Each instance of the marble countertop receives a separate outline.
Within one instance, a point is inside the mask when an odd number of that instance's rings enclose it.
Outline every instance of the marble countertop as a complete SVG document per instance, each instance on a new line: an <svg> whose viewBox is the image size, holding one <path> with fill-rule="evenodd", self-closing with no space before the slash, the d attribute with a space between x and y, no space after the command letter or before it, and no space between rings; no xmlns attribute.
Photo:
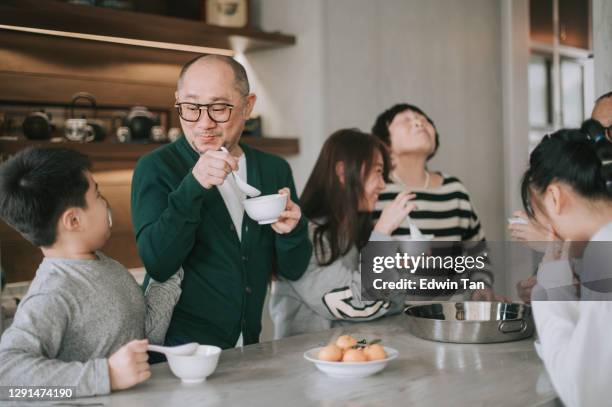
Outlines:
<svg viewBox="0 0 612 407"><path fill-rule="evenodd" d="M169 370L167 363L152 366L153 378L134 388L102 397L82 399L88 403L99 403L109 406L248 406L352 406L384 406L401 405L430 406L552 406L559 405L543 365L534 350L533 339L497 344L472 345L439 343L416 338L406 331L402 314L374 322L356 324L346 327L238 348L223 351L216 371L203 384L183 385ZM348 333L358 338L381 338L384 345L397 349L400 356L377 375L361 379L332 379L317 370L313 364L303 359L303 352L311 348L323 345L343 333Z"/></svg>

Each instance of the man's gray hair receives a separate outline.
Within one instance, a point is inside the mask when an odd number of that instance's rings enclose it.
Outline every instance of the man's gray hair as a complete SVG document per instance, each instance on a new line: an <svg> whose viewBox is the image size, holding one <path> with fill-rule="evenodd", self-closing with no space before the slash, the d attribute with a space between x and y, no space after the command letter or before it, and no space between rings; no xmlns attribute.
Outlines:
<svg viewBox="0 0 612 407"><path fill-rule="evenodd" d="M208 62L221 62L230 66L234 74L234 80L235 86L241 96L245 96L249 94L250 90L250 87L246 71L243 65L232 58L227 56L211 54L206 55L199 55L188 62L182 67L177 84L177 88L181 88L184 75L192 65L199 61Z"/></svg>

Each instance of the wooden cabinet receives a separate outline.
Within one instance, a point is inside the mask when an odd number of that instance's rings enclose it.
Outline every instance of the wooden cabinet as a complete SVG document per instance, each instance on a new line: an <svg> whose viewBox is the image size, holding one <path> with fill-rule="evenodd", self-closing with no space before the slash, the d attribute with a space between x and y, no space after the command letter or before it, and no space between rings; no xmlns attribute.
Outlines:
<svg viewBox="0 0 612 407"><path fill-rule="evenodd" d="M553 45L553 0L530 0L530 37L531 41L541 43Z"/></svg>
<svg viewBox="0 0 612 407"><path fill-rule="evenodd" d="M583 49L591 49L591 20L590 16L591 10L591 0L530 0L530 33L531 41L542 44L552 45L554 36L554 20L555 10L558 14L559 28L558 26L559 45Z"/></svg>
<svg viewBox="0 0 612 407"><path fill-rule="evenodd" d="M295 37L277 32L263 32L252 27L230 28L208 25L200 21L146 13L122 11L49 0L1 0L0 8L0 104L56 105L69 102L76 92L85 91L95 95L99 106L117 106L123 109L142 104L152 109L169 109L173 106L176 81L182 65L197 54L214 52L227 55L295 45ZM140 267L131 220L130 207L131 173L138 158L156 148L159 144L123 144L110 142L87 144L61 143L81 151L92 158L94 176L113 209L115 220L111 237L103 251L128 267ZM27 242L16 232L0 221L0 256L8 282L31 280L41 259L40 250ZM298 139L292 138L246 138L242 140L257 149L287 156L299 153ZM52 145L47 142L30 142L19 137L20 141L0 141L0 155L6 157L30 145ZM160 0L139 0L138 4L149 4L147 11L160 11ZM168 119L170 127L178 127L178 120L172 112Z"/></svg>
<svg viewBox="0 0 612 407"><path fill-rule="evenodd" d="M232 28L209 25L204 22L154 14L116 10L98 7L75 5L53 0L3 0L0 4L0 26L5 30L15 30L62 37L80 38L92 41L100 41L203 53L207 52L231 54L235 52L246 52L281 47L295 44L295 37L277 32L265 32L251 27L239 28Z"/></svg>
<svg viewBox="0 0 612 407"><path fill-rule="evenodd" d="M590 0L559 0L559 40L561 45L584 49L591 49L590 10Z"/></svg>

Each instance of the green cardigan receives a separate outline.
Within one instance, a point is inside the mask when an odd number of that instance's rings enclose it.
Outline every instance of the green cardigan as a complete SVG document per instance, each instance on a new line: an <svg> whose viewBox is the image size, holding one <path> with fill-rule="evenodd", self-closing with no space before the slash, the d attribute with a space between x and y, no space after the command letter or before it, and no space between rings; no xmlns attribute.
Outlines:
<svg viewBox="0 0 612 407"><path fill-rule="evenodd" d="M175 308L166 337L166 343L171 345L193 341L228 348L233 347L242 332L245 345L258 342L261 326L262 311L268 284L273 270L287 279L296 280L303 275L313 250L307 234L307 220L303 217L291 233L284 235L276 234L269 225L260 225L244 214L241 240L239 239L229 213L217 188L204 189L190 172L199 157L183 137L169 145L159 148L140 159L135 169L132 182L131 209L139 254L148 274L146 284L149 277L162 282L168 279L182 266L185 272L182 287L182 294ZM298 202L291 170L287 162L279 157L253 149L241 143L247 163L247 182L267 194L277 193L282 187L290 187L292 201Z"/></svg>

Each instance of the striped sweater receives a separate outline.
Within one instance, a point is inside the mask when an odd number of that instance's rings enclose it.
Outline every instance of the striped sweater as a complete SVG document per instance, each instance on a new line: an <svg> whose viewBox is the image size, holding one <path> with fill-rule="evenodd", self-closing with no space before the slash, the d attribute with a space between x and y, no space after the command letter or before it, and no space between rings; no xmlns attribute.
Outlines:
<svg viewBox="0 0 612 407"><path fill-rule="evenodd" d="M425 189L411 188L411 192L415 193L416 197L412 200L417 206L392 235L410 235L409 225L412 223L417 226L424 235L433 235L433 241L452 241L473 242L469 247L468 254L476 256L486 250L485 234L465 186L458 178L440 172L443 179L442 185L438 187ZM384 191L380 195L373 214L374 219L379 219L383 208L389 203L394 200L397 195L407 189L400 180L392 175L393 183L388 183ZM483 281L491 286L493 282L493 276L488 267L484 271L472 275L472 281Z"/></svg>
<svg viewBox="0 0 612 407"><path fill-rule="evenodd" d="M409 222L413 223L426 235L434 235L434 240L457 241L481 241L485 239L484 232L481 227L480 222L466 188L457 178L444 174L440 174L444 178L441 187L425 189L410 189L417 196L412 202L418 206L393 234L398 235L410 235ZM379 218L382 210L389 202L393 201L398 194L406 189L398 180L394 179L394 183L389 183L377 202L374 214L375 219Z"/></svg>

